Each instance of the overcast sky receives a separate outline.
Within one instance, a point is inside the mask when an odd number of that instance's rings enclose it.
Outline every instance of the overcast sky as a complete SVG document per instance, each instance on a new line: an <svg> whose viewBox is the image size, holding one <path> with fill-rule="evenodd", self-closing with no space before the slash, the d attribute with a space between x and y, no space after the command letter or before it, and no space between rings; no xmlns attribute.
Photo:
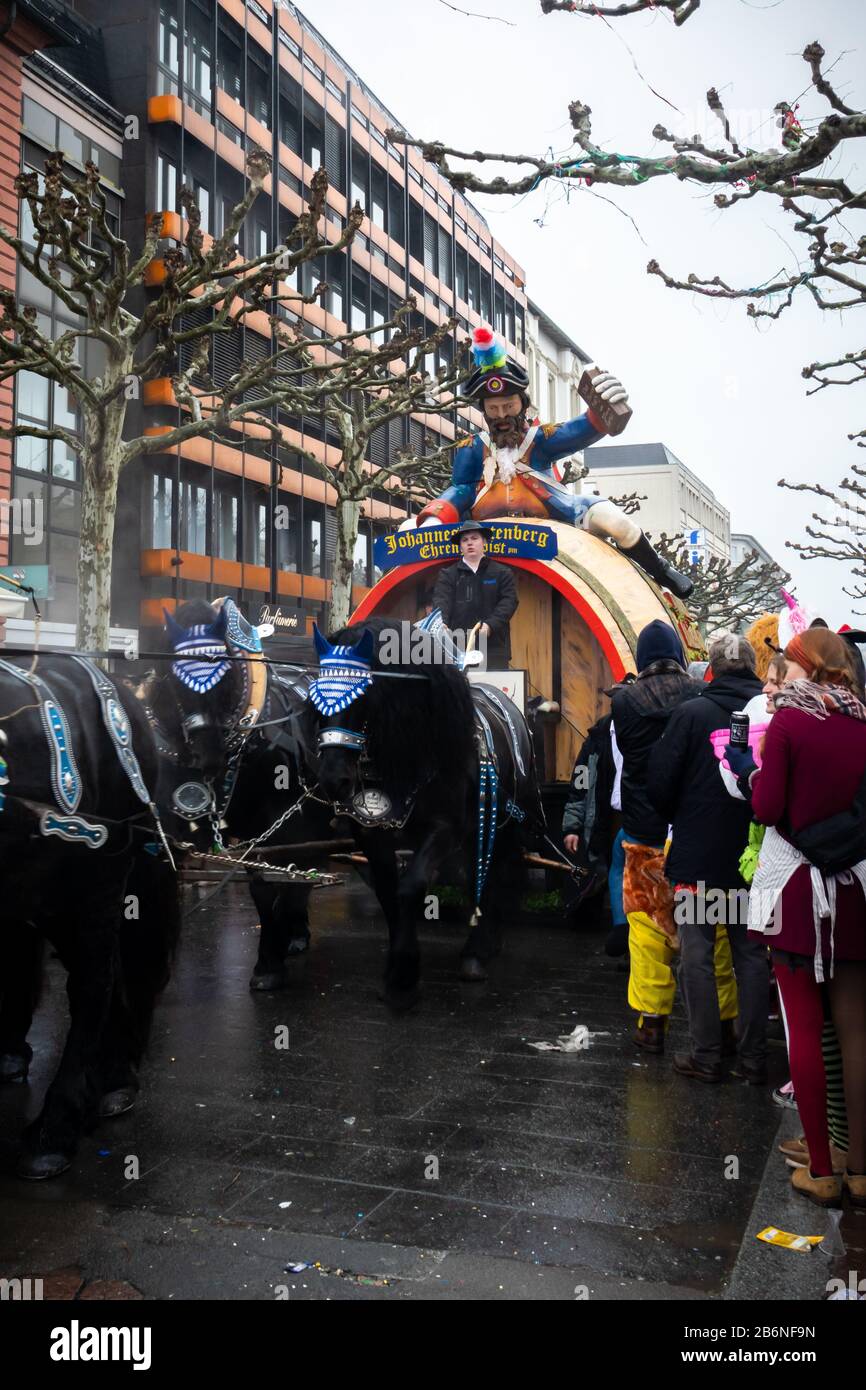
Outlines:
<svg viewBox="0 0 866 1390"><path fill-rule="evenodd" d="M760 198L724 213L713 207L713 192L662 178L630 191L600 189L635 220L580 187L566 201L562 187L548 184L522 201L473 196L496 237L524 264L529 295L598 362L621 374L635 407L627 442L661 441L710 485L731 514L732 530L753 533L792 574L797 593L835 626L851 617L845 566L797 559L784 541L802 536L815 504L807 495L778 489L777 479L836 483L859 455L845 436L863 426L862 394L855 388L831 388L807 398L801 367L862 346L863 325L854 315L820 314L808 293L776 322L748 320L743 303L715 302L668 289L644 269L651 256L678 279L719 274L731 285L748 288L795 269L803 248L774 200ZM592 108L593 134L598 146L623 153L668 154L650 135L657 122L676 133L716 130L704 104L707 88L718 88L740 141L762 149L778 139L771 110L778 100L800 101L798 116L807 126L830 109L814 91L801 50L816 38L824 46L837 90L863 105L866 3L859 0L710 0L680 29L662 12L608 21L560 13L542 17L538 0L460 0L464 9L494 15L496 20L465 17L438 0L308 0L301 8L409 131L459 147L533 153L569 151L568 102L578 97ZM856 170L849 152L833 172L849 175Z"/></svg>

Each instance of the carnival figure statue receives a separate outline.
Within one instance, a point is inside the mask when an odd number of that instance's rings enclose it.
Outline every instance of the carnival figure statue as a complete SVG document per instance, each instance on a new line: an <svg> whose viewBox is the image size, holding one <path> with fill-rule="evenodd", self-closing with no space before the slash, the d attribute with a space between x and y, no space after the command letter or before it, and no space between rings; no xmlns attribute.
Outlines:
<svg viewBox="0 0 866 1390"><path fill-rule="evenodd" d="M527 422L529 380L525 369L511 359L488 326L473 331L473 351L476 367L462 388L462 395L480 405L488 428L458 444L454 451L451 485L410 520L408 525L455 524L471 518L478 521L505 514L570 521L602 539L612 540L656 582L684 600L694 585L659 556L637 523L612 501L590 494L574 494L553 473L556 461L597 442L606 432L604 424L591 409L567 423L539 425ZM611 405L627 402L627 392L618 379L606 372L596 376L593 385L600 398Z"/></svg>

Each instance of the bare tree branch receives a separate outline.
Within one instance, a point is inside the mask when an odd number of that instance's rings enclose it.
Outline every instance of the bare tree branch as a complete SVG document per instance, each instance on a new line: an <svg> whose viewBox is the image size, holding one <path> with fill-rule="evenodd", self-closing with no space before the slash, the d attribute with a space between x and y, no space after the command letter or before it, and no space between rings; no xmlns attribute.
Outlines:
<svg viewBox="0 0 866 1390"><path fill-rule="evenodd" d="M557 11L598 17L619 18L646 11L659 10L666 10L671 13L675 24L679 26L683 24L700 8L701 0L634 0L614 6L597 5L591 0L541 0L541 8L544 15Z"/></svg>

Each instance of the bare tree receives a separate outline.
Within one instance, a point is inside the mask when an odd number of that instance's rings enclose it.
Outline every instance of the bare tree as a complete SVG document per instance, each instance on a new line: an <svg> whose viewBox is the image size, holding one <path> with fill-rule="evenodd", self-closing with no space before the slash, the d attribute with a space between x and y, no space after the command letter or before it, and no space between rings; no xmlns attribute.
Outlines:
<svg viewBox="0 0 866 1390"><path fill-rule="evenodd" d="M695 586L687 601L689 612L705 637L715 628L736 629L753 621L760 613L779 608L779 589L786 584L790 576L775 563L763 560L755 551L750 551L737 565L716 555L692 565L690 550L683 539L662 534L652 541L657 551L677 569L688 574Z"/></svg>
<svg viewBox="0 0 866 1390"><path fill-rule="evenodd" d="M591 0L540 0L541 9L544 14L560 11L581 15L606 18L619 18L647 11L664 10L670 12L676 25L681 26L700 8L701 0L636 0L611 6L597 5Z"/></svg>
<svg viewBox="0 0 866 1390"><path fill-rule="evenodd" d="M808 542L786 540L786 547L793 549L803 560L826 559L844 562L852 567L853 588L843 588L842 592L856 601L866 601L866 468L855 463L850 476L845 478L835 487L828 488L818 483L790 483L781 478L779 485L788 489L812 494L826 504L823 513L812 512L812 520L818 527L805 526ZM859 614L866 610L855 609Z"/></svg>

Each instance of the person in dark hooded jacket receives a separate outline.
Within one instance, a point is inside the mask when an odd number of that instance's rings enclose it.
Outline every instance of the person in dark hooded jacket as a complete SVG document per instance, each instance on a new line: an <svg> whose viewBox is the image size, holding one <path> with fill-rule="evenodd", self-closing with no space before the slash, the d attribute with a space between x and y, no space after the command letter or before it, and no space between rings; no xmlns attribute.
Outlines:
<svg viewBox="0 0 866 1390"><path fill-rule="evenodd" d="M762 693L756 672L754 649L745 637L721 632L709 645L711 683L704 686L699 697L677 708L648 760L647 794L658 811L672 826L672 841L666 863L666 876L676 887L674 913L681 945L681 977L688 1011L691 1051L674 1057L674 1068L681 1074L707 1082L721 1081L722 1030L714 969L717 927L726 928L736 972L739 1007L738 1061L733 1073L757 1085L766 1080L766 1027L769 981L767 952L762 941L747 932L747 891L738 866L750 833L751 807L744 801L733 800L724 786L710 736L716 730L729 728L732 715Z"/></svg>
<svg viewBox="0 0 866 1390"><path fill-rule="evenodd" d="M628 1000L639 1016L634 1042L646 1051L663 1052L665 1028L673 1006L675 983L671 966L676 943L673 915L673 896L664 874L664 849L669 823L650 801L646 788L649 754L663 734L669 718L681 703L695 699L705 687L687 677L681 639L672 624L656 619L639 633L636 654L639 677L631 684L617 688L612 695L612 712L617 741L623 760L621 791L623 842L625 852L624 907L628 919L630 964Z"/></svg>

